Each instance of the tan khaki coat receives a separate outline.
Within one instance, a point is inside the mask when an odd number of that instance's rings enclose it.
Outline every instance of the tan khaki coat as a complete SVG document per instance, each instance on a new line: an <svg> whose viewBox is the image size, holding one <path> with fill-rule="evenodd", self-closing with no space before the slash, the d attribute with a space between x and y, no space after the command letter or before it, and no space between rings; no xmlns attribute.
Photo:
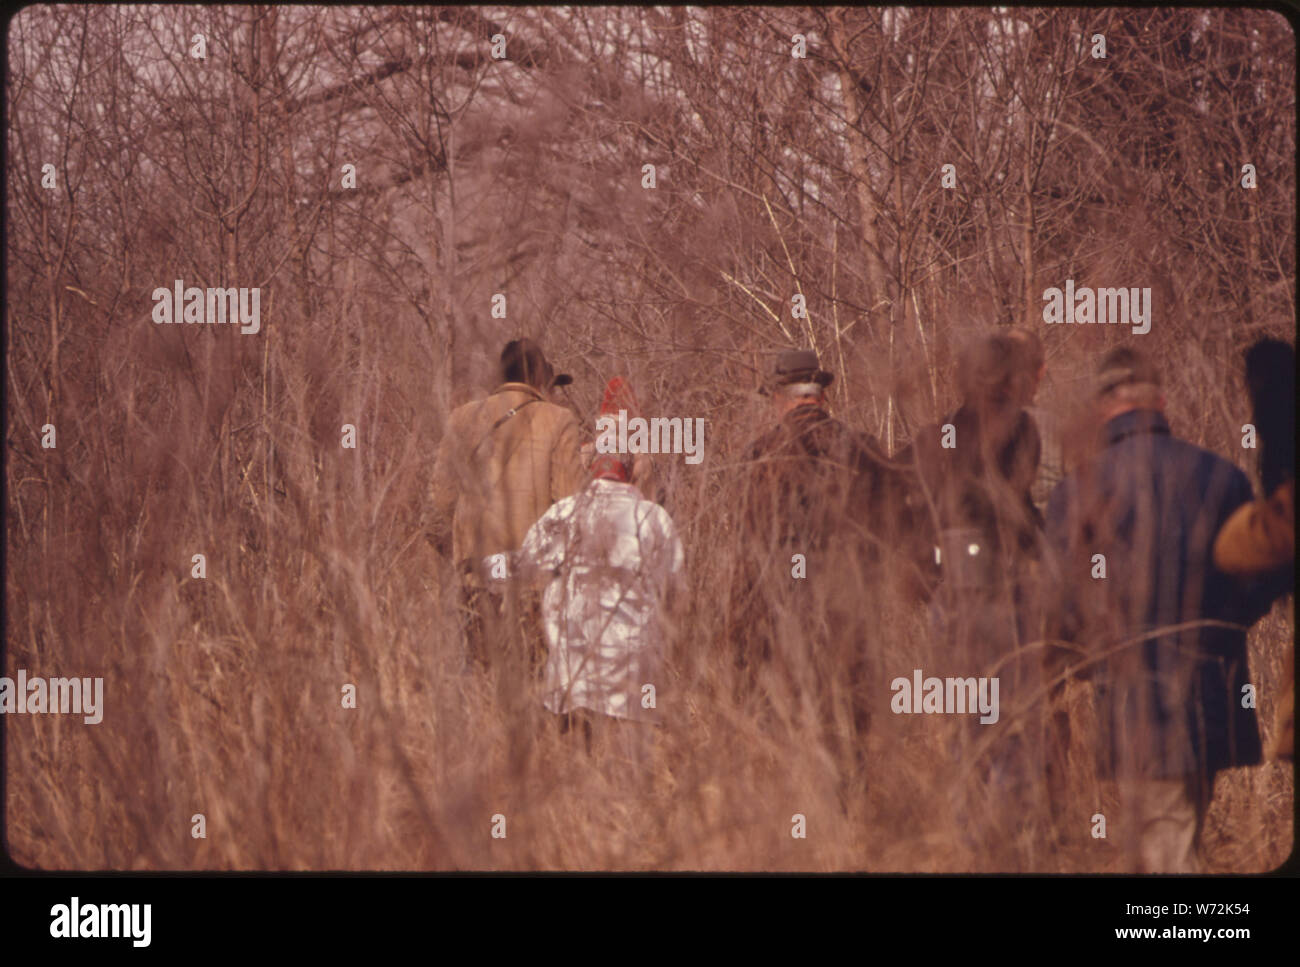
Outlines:
<svg viewBox="0 0 1300 967"><path fill-rule="evenodd" d="M577 491L585 476L579 453L579 424L573 411L546 401L535 388L521 383L504 383L485 399L465 404L453 410L438 449L430 487L433 517L432 534L435 544L445 547L447 531L451 531L453 560L458 566L473 565L491 554L518 550L530 526L555 502ZM514 407L518 412L496 425Z"/></svg>

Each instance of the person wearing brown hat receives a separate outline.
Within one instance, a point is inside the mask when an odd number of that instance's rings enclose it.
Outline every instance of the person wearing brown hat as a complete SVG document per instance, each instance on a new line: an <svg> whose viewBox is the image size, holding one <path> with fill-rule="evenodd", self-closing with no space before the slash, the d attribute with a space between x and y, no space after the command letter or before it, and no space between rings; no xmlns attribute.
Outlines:
<svg viewBox="0 0 1300 967"><path fill-rule="evenodd" d="M451 413L438 448L430 486L433 544L444 554L448 552L462 577L464 618L471 658L484 663L506 643L483 622L500 614L499 602L485 610L484 585L476 563L493 555L518 550L530 527L551 505L577 491L586 473L580 457L580 429L575 413L551 400L552 389L572 382L568 374L557 374L537 343L527 338L508 342L500 355L500 385L485 399L464 404Z"/></svg>
<svg viewBox="0 0 1300 967"><path fill-rule="evenodd" d="M850 513L854 497L866 497L871 480L863 475L884 462L884 453L875 438L852 430L829 414L826 391L834 375L820 368L817 354L811 350L791 350L779 354L772 374L760 391L770 399L775 423L747 447L746 454L759 503L750 502L747 524L751 532L771 531L765 536L777 544L822 549L842 528L838 518Z"/></svg>
<svg viewBox="0 0 1300 967"><path fill-rule="evenodd" d="M854 760L843 755L846 738L857 752L863 747L849 736L867 729L863 623L868 615L862 595L880 548L874 530L882 519L877 501L890 470L882 448L872 436L849 428L829 413L826 391L833 379L810 349L781 352L761 392L770 397L774 424L747 447L739 481L740 571L730 613L735 624L730 634L740 671L740 695L771 696L772 708L814 707L823 718L816 725L833 756L851 770ZM834 698L846 689L854 697L849 707ZM798 696L814 695L810 706Z"/></svg>
<svg viewBox="0 0 1300 967"><path fill-rule="evenodd" d="M873 562L893 550L911 556L911 530L925 530L913 494L916 482L910 467L887 457L882 444L870 434L853 430L829 414L827 392L834 374L822 369L813 350L789 350L779 355L772 374L761 391L770 398L775 424L748 447L747 458L759 477L783 481L776 491L784 503L780 513L761 517L755 524L776 524L776 541L820 548L846 535L841 517L848 514L848 529L864 557ZM900 558L893 563L909 566Z"/></svg>

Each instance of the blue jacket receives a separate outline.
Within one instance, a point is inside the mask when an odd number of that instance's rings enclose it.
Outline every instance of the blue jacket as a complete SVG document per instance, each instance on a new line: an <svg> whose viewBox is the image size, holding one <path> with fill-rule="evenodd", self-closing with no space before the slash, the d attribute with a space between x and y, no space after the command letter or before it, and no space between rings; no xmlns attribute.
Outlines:
<svg viewBox="0 0 1300 967"><path fill-rule="evenodd" d="M1156 778L1196 777L1209 782L1218 769L1260 762L1261 748L1255 708L1243 706L1244 688L1249 682L1245 629L1268 610L1269 600L1256 583L1240 582L1215 568L1211 556L1215 535L1230 513L1253 497L1248 479L1234 464L1173 436L1162 413L1137 409L1115 417L1104 427L1104 446L1088 466L1064 479L1053 491L1048 506L1047 539L1062 556L1062 636L1080 641L1089 660L1109 651L1114 653L1094 668L1103 733L1100 764L1104 774ZM1202 626L1176 631L1160 630L1205 619L1230 623L1236 627ZM1105 577L1100 579L1095 555L1104 554ZM1123 643L1149 635L1147 640L1129 647Z"/></svg>

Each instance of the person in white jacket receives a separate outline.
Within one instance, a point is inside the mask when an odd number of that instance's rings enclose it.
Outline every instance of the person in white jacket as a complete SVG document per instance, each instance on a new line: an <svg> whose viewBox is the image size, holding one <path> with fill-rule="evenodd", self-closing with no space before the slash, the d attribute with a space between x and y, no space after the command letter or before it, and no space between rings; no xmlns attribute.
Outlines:
<svg viewBox="0 0 1300 967"><path fill-rule="evenodd" d="M513 579L546 583L542 604L543 622L549 649L543 672L543 704L561 718L561 731L580 724L590 752L593 729L614 740L619 755L643 767L650 739L648 726L656 721L663 657L663 608L668 592L683 570L684 554L672 520L661 506L645 498L631 481L632 454L602 454L592 463L593 480L576 494L557 502L531 526L519 551L509 557Z"/></svg>

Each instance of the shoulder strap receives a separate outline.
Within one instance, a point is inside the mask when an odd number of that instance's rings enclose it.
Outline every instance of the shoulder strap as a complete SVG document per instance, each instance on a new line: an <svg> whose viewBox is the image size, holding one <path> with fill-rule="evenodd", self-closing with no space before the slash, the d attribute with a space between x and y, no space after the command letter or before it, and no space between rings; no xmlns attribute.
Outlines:
<svg viewBox="0 0 1300 967"><path fill-rule="evenodd" d="M534 397L528 399L516 406L509 409L505 414L495 421L493 425L475 446L474 451L481 447L486 440L500 427L525 407L534 403L540 402L539 398Z"/></svg>
<svg viewBox="0 0 1300 967"><path fill-rule="evenodd" d="M536 398L529 398L517 406L511 408L501 417L495 422L488 432L488 437L497 429L515 415L523 408L528 405L541 401Z"/></svg>

